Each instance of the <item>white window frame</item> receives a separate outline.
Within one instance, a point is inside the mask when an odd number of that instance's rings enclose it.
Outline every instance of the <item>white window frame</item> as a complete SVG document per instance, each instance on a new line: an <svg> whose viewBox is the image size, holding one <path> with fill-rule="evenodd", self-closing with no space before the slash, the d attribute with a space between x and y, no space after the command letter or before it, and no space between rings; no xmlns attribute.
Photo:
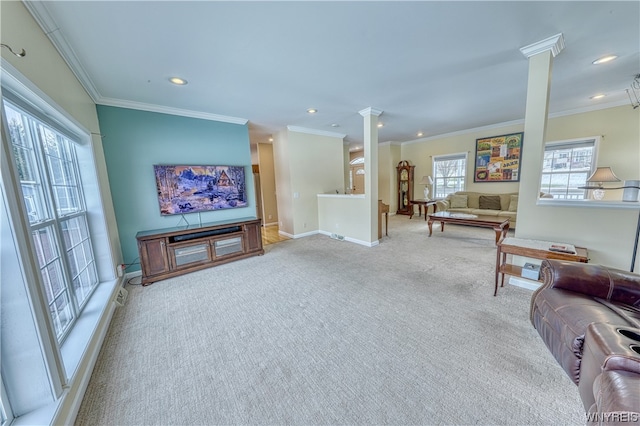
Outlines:
<svg viewBox="0 0 640 426"><path fill-rule="evenodd" d="M2 123L2 151L0 158L1 191L6 209L7 231L4 236L10 239L7 252L14 251L16 261L12 270L3 269L11 279L2 282L2 286L24 285L24 292L17 290L18 303L11 306L17 307L13 321L23 325L28 336L25 347L10 344L15 341L5 337L22 331L3 323L0 328L3 337L2 354L2 368L13 373L2 377L4 387L11 400L4 398L2 402L7 414L12 412L18 421L28 418L32 424L66 423L72 419L73 407L77 405L82 382L98 352L115 306L112 302L122 282L117 276L116 265L119 254L110 237L116 236L113 216L103 203L103 199L110 200L108 190L102 187L100 179L106 179L106 167L99 155L100 144L89 130L10 64L2 58L0 62L2 95L44 122L67 130L66 137L79 142L76 148L79 164L79 172L90 191L85 192L85 201L90 221L88 231L92 238L99 284L88 301L79 319L62 342L57 339L47 306L30 229L29 213L26 209L16 171L11 159L12 153L3 118ZM37 369L30 363L20 362L25 352L32 361L41 355L42 363ZM0 303L13 303L5 299L0 299ZM65 393L65 388L72 392Z"/></svg>
<svg viewBox="0 0 640 426"><path fill-rule="evenodd" d="M84 223L87 235L89 232L89 220L85 205L82 183L79 173L79 165L74 146L79 143L67 137L68 132L54 123L43 120L10 99L3 99L3 115L7 107L21 115L25 137L32 143L34 175L42 189L42 201L45 205L40 208L43 214L39 220L30 221L30 234L45 230L50 244L54 245L57 252L51 259L40 265L41 272L56 264L57 280L61 279L63 287L49 302L49 315L53 306L61 300L66 300L64 311L56 311L57 315L51 317L55 327L57 340L62 343L78 319L87 302L99 283L91 237L86 238L87 248L81 252L89 255L88 264L83 266L83 272L88 268L90 284L87 292L84 285L80 286L82 299L78 299L78 293L74 288L74 280L81 275L74 273L68 253L76 247L65 247L63 225L76 219ZM71 173L67 178L77 192L75 196L78 206L72 213L58 204L58 199L54 194L56 185L48 165L52 157L46 151L40 130L45 128L55 135L55 144L68 147L67 153L71 156L65 161L71 165ZM58 319L61 313L66 320L63 325ZM28 200L24 195L25 207L29 211ZM12 148L12 161L16 164L14 153ZM7 142L13 146L13 138Z"/></svg>
<svg viewBox="0 0 640 426"><path fill-rule="evenodd" d="M585 181L578 184L575 186L588 186L586 180L596 169L598 152L601 139L600 135L587 137L564 140L546 142L540 172L540 192L554 194L554 200L560 201L583 200L588 199L588 190L573 191L571 195L571 181L567 182L563 195L559 194L555 194L550 190L551 181L546 185L547 176L562 174L586 174ZM572 171L570 166L567 170L545 172L545 159L546 153L556 150L567 149L574 149L588 146L593 145L589 171L583 170Z"/></svg>
<svg viewBox="0 0 640 426"><path fill-rule="evenodd" d="M0 426L4 426L8 425L12 422L14 417L8 399L5 388L4 383L0 375Z"/></svg>
<svg viewBox="0 0 640 426"><path fill-rule="evenodd" d="M444 198L451 193L465 190L466 186L468 163L468 152L463 152L461 153L456 153L440 155L436 155L432 157L433 184L432 195L433 198ZM464 160L464 168L461 175L456 174L449 176L440 176L438 164L439 162L452 161ZM453 188L449 190L450 186L448 180L454 180ZM448 189L441 190L443 186Z"/></svg>

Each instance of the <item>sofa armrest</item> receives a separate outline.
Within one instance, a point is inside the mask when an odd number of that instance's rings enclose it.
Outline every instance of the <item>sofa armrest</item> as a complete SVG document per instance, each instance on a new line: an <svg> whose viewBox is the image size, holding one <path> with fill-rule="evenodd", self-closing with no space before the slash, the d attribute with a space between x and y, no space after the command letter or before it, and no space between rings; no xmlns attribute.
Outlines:
<svg viewBox="0 0 640 426"><path fill-rule="evenodd" d="M592 264L546 259L541 263L541 273L543 280L543 288L559 288L599 298L604 300L628 305L640 308L640 275L625 271L596 264Z"/></svg>
<svg viewBox="0 0 640 426"><path fill-rule="evenodd" d="M450 204L448 199L443 199L445 200L440 200L436 201L437 211L445 211L449 209L450 208Z"/></svg>

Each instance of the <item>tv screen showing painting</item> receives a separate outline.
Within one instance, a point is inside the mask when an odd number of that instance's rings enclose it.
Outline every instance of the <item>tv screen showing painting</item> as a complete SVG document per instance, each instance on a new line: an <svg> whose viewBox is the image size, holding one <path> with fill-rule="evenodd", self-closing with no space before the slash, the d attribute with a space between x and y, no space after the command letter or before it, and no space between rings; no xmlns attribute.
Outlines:
<svg viewBox="0 0 640 426"><path fill-rule="evenodd" d="M245 183L245 170L243 166L191 165L154 165L154 170L160 211L161 215L170 215L192 213L225 209L246 207L247 203Z"/></svg>

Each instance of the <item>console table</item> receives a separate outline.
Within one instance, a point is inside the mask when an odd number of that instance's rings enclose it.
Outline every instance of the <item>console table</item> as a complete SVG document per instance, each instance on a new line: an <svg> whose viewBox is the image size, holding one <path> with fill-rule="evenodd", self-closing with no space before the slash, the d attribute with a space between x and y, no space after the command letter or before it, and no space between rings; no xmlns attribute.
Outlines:
<svg viewBox="0 0 640 426"><path fill-rule="evenodd" d="M261 218L244 218L210 223L197 226L186 226L156 230L138 232L136 236L138 247L142 272L142 285L145 286L157 281L251 256L264 254L261 232Z"/></svg>
<svg viewBox="0 0 640 426"><path fill-rule="evenodd" d="M517 265L510 264L506 262L507 254L525 257L542 260L547 259L552 259L563 260L586 263L588 262L588 252L586 248L576 247L576 254L551 251L549 249L550 245L559 243L509 237L501 240L497 245L497 255L495 275L495 285L494 296L497 295L499 279L502 274L500 287L504 287L504 274L521 277L522 275L522 267Z"/></svg>

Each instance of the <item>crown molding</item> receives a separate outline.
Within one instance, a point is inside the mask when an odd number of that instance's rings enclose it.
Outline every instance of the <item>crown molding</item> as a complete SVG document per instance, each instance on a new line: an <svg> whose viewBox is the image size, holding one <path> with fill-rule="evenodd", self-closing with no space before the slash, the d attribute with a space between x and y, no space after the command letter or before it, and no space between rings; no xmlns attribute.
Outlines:
<svg viewBox="0 0 640 426"><path fill-rule="evenodd" d="M244 118L233 117L197 111L183 109L151 104L108 98L101 98L95 103L101 105L118 107L166 114L207 120L223 122L235 124L246 125L249 120Z"/></svg>
<svg viewBox="0 0 640 426"><path fill-rule="evenodd" d="M302 127L298 126L288 125L287 128L290 131L315 135L331 137L335 137L343 139L348 135L339 133L320 130Z"/></svg>
<svg viewBox="0 0 640 426"><path fill-rule="evenodd" d="M563 34L560 33L540 41L521 48L520 50L523 55L527 58L529 58L545 51L551 51L553 57L557 56L564 48L565 46Z"/></svg>
<svg viewBox="0 0 640 426"><path fill-rule="evenodd" d="M358 112L364 117L369 115L380 116L383 112L382 110L378 110L371 107L368 107Z"/></svg>
<svg viewBox="0 0 640 426"><path fill-rule="evenodd" d="M70 69L95 103L102 98L86 70L66 39L59 29L46 6L46 2L40 1L23 1L23 3L59 53Z"/></svg>
<svg viewBox="0 0 640 426"><path fill-rule="evenodd" d="M524 119L519 119L506 122L499 123L467 129L432 136L424 138L403 142L401 144L410 144L426 142L450 137L474 133L482 131L497 129L510 126L519 125L524 125ZM551 113L547 114L549 119L602 110L628 105L628 101L621 100L597 106L587 107Z"/></svg>

